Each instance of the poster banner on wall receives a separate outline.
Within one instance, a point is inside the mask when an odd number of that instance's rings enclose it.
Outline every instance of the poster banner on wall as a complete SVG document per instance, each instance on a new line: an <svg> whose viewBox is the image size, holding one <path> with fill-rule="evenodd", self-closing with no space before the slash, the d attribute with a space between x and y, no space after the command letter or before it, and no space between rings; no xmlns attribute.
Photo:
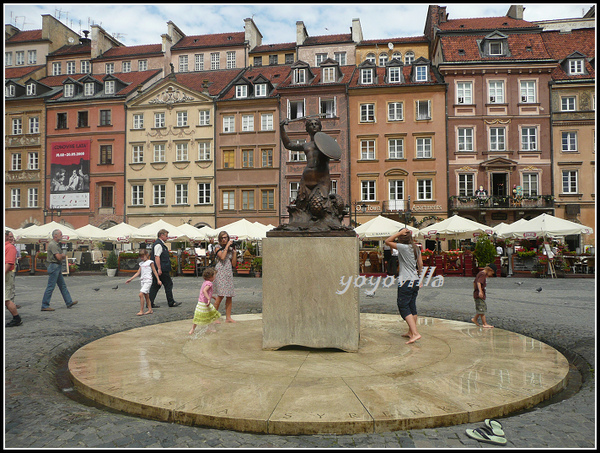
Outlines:
<svg viewBox="0 0 600 453"><path fill-rule="evenodd" d="M50 203L50 208L89 208L90 191L89 187L90 165L90 140L58 142L51 144L50 160L51 166Z"/></svg>

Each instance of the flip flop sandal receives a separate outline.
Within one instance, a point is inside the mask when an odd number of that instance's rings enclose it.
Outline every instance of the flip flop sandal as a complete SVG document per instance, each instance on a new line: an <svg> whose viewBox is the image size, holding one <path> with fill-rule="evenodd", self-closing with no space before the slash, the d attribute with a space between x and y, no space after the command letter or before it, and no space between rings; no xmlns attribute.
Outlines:
<svg viewBox="0 0 600 453"><path fill-rule="evenodd" d="M489 430L485 427L480 428L472 429L466 429L466 435L471 438L479 441L484 442L490 443L498 445L505 445L507 442L506 438L498 436L496 436Z"/></svg>
<svg viewBox="0 0 600 453"><path fill-rule="evenodd" d="M498 421L494 419L485 419L484 423L486 427L490 429L495 436L504 436L505 434L503 430L502 424Z"/></svg>

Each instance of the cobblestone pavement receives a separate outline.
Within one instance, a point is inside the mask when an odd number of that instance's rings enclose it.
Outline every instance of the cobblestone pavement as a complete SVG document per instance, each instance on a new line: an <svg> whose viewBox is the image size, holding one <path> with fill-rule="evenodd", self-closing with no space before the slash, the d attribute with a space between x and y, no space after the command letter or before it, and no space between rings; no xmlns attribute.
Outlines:
<svg viewBox="0 0 600 453"><path fill-rule="evenodd" d="M153 315L136 316L139 306L139 281L125 285L126 277L110 278L104 275L76 275L66 278L72 298L79 301L77 306L67 310L58 289L54 292L51 305L57 311L41 313L41 298L48 278L43 275L18 275L16 302L22 306L19 310L24 322L22 326L5 329L5 428L4 447L9 448L339 448L475 448L495 447L467 438L464 429L478 427L480 423L376 434L283 436L246 433L180 425L144 419L85 404L69 397L69 381L61 378L69 356L83 345L110 334L140 326L192 318L201 280L193 277L174 277L174 298L182 303L181 307L168 308L162 290L155 301L161 305ZM497 278L488 280L488 322L495 326L541 340L562 352L580 369L583 380L580 391L565 399L540 405L530 410L501 418L510 448L596 448L595 341L595 279L523 279L520 286L518 278ZM473 315L472 278L447 277L442 288L422 288L417 303L420 315L451 319L468 322ZM261 279L235 277L234 313L260 313L262 292ZM377 289L374 297L365 297L368 284L361 288L361 312L397 314L395 287ZM11 315L5 309L5 324Z"/></svg>

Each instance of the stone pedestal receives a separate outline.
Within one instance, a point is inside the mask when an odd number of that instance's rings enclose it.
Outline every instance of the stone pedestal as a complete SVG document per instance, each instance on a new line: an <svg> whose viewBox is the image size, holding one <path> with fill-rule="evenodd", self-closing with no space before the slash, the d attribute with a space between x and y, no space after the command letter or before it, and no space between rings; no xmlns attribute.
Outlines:
<svg viewBox="0 0 600 453"><path fill-rule="evenodd" d="M352 283L345 293L337 294L341 289L340 282L343 276L345 282L350 277L353 283L358 273L358 251L359 245L357 237L267 237L263 242L263 300L262 311L263 333L263 349L276 349L289 345L296 345L314 348L335 348L350 352L358 352L359 336L359 291Z"/></svg>

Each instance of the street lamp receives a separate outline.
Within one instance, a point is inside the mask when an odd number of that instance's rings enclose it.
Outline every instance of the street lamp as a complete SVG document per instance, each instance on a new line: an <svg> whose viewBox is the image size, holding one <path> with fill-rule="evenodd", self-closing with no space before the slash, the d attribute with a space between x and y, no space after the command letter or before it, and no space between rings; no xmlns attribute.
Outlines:
<svg viewBox="0 0 600 453"><path fill-rule="evenodd" d="M51 217L51 221L53 221L53 216L56 211L57 217L60 217L61 215L61 209L57 208L49 207L51 208L46 208L43 210L44 218L44 222L49 213Z"/></svg>
<svg viewBox="0 0 600 453"><path fill-rule="evenodd" d="M356 227L358 226L357 219L357 213L360 209L360 212L364 214L365 213L367 209L367 205L365 203L359 204L361 202L357 201L356 201L351 204L354 206L355 226Z"/></svg>

